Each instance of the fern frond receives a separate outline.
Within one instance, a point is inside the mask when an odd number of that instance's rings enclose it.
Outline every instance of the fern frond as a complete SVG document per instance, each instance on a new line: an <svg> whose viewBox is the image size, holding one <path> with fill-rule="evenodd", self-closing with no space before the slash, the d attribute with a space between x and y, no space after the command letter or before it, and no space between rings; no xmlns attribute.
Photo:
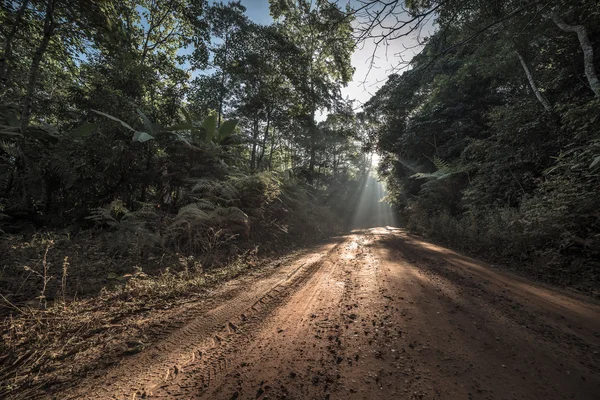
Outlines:
<svg viewBox="0 0 600 400"><path fill-rule="evenodd" d="M13 157L17 157L22 156L23 153L16 143L4 140L0 141L0 149L10 156Z"/></svg>
<svg viewBox="0 0 600 400"><path fill-rule="evenodd" d="M65 189L71 188L74 183L76 179L76 175L71 166L66 160L54 158L49 160L45 167L46 172L51 176L59 180L63 185Z"/></svg>
<svg viewBox="0 0 600 400"><path fill-rule="evenodd" d="M106 224L110 226L117 226L119 222L129 211L124 206L121 200L114 200L108 205L104 207L98 207L92 210L89 216L84 218L90 220L91 220L98 224Z"/></svg>
<svg viewBox="0 0 600 400"><path fill-rule="evenodd" d="M433 160L433 163L436 168L436 172L451 172L453 169L450 163L436 156L435 156Z"/></svg>
<svg viewBox="0 0 600 400"><path fill-rule="evenodd" d="M207 199L202 198L197 200L196 205L199 209L204 210L213 210L217 207L214 203Z"/></svg>
<svg viewBox="0 0 600 400"><path fill-rule="evenodd" d="M434 166L436 167L436 171L428 173L417 173L410 176L410 178L417 179L439 180L448 178L456 174L464 171L464 168L461 166L454 166L449 162L441 159L436 156L433 160Z"/></svg>
<svg viewBox="0 0 600 400"><path fill-rule="evenodd" d="M226 202L230 202L234 200L238 197L238 191L232 184L226 181L221 181L206 179L198 179L192 188L192 193L202 194L204 198L210 198Z"/></svg>
<svg viewBox="0 0 600 400"><path fill-rule="evenodd" d="M244 225L248 224L248 216L240 209L236 207L230 207L222 208L222 207L216 209L213 214L221 223L236 223Z"/></svg>

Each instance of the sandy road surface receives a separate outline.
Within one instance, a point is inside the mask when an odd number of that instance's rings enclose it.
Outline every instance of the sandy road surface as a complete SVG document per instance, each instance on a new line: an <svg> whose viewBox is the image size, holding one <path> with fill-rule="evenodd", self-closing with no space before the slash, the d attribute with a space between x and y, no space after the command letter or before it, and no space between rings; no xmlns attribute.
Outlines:
<svg viewBox="0 0 600 400"><path fill-rule="evenodd" d="M259 276L250 276L231 282L215 294L210 303L199 307L191 321L148 349L125 359L117 366L90 378L69 393L57 394L57 398L258 399L600 399L600 306L597 302L536 284L421 240L396 229L376 228L347 235L285 263Z"/></svg>

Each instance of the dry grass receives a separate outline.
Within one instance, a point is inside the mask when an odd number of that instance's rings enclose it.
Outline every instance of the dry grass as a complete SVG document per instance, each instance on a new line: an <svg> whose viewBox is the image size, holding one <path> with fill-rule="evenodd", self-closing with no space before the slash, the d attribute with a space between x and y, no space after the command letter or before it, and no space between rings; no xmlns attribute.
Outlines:
<svg viewBox="0 0 600 400"><path fill-rule="evenodd" d="M13 305L5 298L0 298L0 304L11 309L9 315L1 322L2 336L0 347L0 398L22 399L40 396L50 390L66 386L94 371L99 370L117 361L124 356L140 351L152 340L152 335L165 331L164 321L169 309L195 300L210 287L218 283L238 276L257 265L256 251L249 251L237 257L225 267L205 272L193 265L181 272L173 273L168 270L155 277L148 276L139 270L134 274L124 277L125 285L111 291L105 290L93 298L67 303L62 301L50 304L44 309L23 308Z"/></svg>

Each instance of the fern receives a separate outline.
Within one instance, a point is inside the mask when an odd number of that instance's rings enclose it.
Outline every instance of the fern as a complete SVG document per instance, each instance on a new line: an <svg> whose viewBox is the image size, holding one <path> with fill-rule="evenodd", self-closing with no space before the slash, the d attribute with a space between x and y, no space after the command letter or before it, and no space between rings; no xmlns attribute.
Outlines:
<svg viewBox="0 0 600 400"><path fill-rule="evenodd" d="M237 199L239 194L236 188L230 183L226 181L221 181L205 179L196 180L191 193L203 195L200 198L208 199L218 203L220 201L226 204L230 204Z"/></svg>
<svg viewBox="0 0 600 400"><path fill-rule="evenodd" d="M180 209L177 215L167 229L167 240L176 247L189 253L193 253L205 251L207 247L211 247L206 242L208 232L223 232L223 237L229 240L240 234L248 235L249 231L249 220L247 215L243 211L236 207L220 207L211 203L208 199L203 199L197 203L190 204L185 206Z"/></svg>
<svg viewBox="0 0 600 400"><path fill-rule="evenodd" d="M177 229L182 226L188 226L192 225L197 226L211 220L209 214L194 203L185 206L180 209L176 217L168 229L172 231ZM206 205L203 202L202 205Z"/></svg>
<svg viewBox="0 0 600 400"><path fill-rule="evenodd" d="M437 171L453 172L453 169L449 162L446 161L439 158L440 157L435 156L433 160L434 166L435 166Z"/></svg>
<svg viewBox="0 0 600 400"><path fill-rule="evenodd" d="M14 173L13 168L7 167L6 167L4 171L0 175L0 193L4 194L7 193L12 183Z"/></svg>
<svg viewBox="0 0 600 400"><path fill-rule="evenodd" d="M211 217L214 217L214 221L218 221L219 224L227 224L231 223L243 225L247 225L249 221L247 215L240 209L236 207L220 207L211 212Z"/></svg>
<svg viewBox="0 0 600 400"><path fill-rule="evenodd" d="M66 160L57 158L51 158L47 163L45 167L46 174L49 175L48 178L55 178L61 182L63 187L67 189L71 188L75 182L77 177L70 164Z"/></svg>
<svg viewBox="0 0 600 400"><path fill-rule="evenodd" d="M429 173L419 173L413 174L410 178L418 179L439 180L444 179L456 174L463 172L464 170L461 166L453 166L447 161L441 159L436 156L433 160L433 163L436 169L436 171Z"/></svg>
<svg viewBox="0 0 600 400"><path fill-rule="evenodd" d="M214 210L217 206L209 200L207 199L199 199L196 203L196 205L199 209L204 210Z"/></svg>
<svg viewBox="0 0 600 400"><path fill-rule="evenodd" d="M95 221L96 224L101 225L105 224L112 227L118 226L120 220L123 216L129 212L124 206L121 200L114 200L108 205L104 207L98 207L92 210L89 216L84 219Z"/></svg>

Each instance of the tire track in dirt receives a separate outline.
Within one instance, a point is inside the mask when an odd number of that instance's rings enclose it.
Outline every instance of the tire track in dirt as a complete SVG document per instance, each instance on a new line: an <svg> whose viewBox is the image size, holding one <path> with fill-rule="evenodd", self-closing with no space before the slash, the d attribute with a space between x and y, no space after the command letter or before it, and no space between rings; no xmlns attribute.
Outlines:
<svg viewBox="0 0 600 400"><path fill-rule="evenodd" d="M523 285L516 277L507 280L508 274L487 270L485 280L473 268L481 265L461 264L461 260L447 257L452 253L440 247L421 248L429 245L414 238L403 234L390 236L380 241L377 251L384 265L386 290L390 294L402 293L406 344L402 348L414 371L402 393L413 398L456 398L595 399L600 391L600 381L598 373L600 342L593 332L599 321L599 308L595 306L595 317L582 327L579 335L572 334L570 323L554 324L552 320L566 321L575 318L572 312L563 309L563 315L552 315L557 308L548 306L545 301L545 288L531 283ZM523 295L529 302L520 302Z"/></svg>
<svg viewBox="0 0 600 400"><path fill-rule="evenodd" d="M89 382L62 398L81 399L126 399L144 398L152 395L154 391L167 383L181 379L185 372L184 368L196 365L200 361L204 366L201 372L203 385L208 385L211 380L226 368L225 360L221 355L224 349L235 335L265 317L281 301L322 268L329 254L334 251L338 243L332 243L318 248L315 252L305 255L291 264L282 267L271 276L240 280L250 287L245 290L232 290L233 296L226 292L222 299L223 303L213 308L193 311L198 315L185 325L148 349L124 359L121 364L108 370L107 374ZM219 303L217 297L211 304Z"/></svg>
<svg viewBox="0 0 600 400"><path fill-rule="evenodd" d="M281 304L277 311L257 325L258 331L242 339L240 344L233 347L227 356L230 361L229 372L207 390L198 391L192 374L187 386L170 389L164 396L174 398L215 398L219 399L246 398L299 398L299 392L302 398L325 398L336 391L339 379L338 367L343 360L340 336L344 328L342 314L347 312L346 303L355 289L352 280L352 270L361 251L357 237L351 237L338 247L327 264L315 274L300 289Z"/></svg>
<svg viewBox="0 0 600 400"><path fill-rule="evenodd" d="M231 363L230 354L247 343L248 337L252 337L276 307L280 307L288 302L290 296L300 290L304 291L307 286L312 287L311 282L320 281L319 277L335 266L326 258L314 264L304 273L299 274L289 282L281 283L259 299L240 317L239 324L228 322L228 326L221 331L222 335L213 344L205 347L204 354L189 361L180 367L186 372L177 376L173 379L167 379L161 385L151 392L152 398L170 398L182 396L189 390L200 393L218 384L223 380L224 376L230 369ZM297 271L293 271L295 276Z"/></svg>

